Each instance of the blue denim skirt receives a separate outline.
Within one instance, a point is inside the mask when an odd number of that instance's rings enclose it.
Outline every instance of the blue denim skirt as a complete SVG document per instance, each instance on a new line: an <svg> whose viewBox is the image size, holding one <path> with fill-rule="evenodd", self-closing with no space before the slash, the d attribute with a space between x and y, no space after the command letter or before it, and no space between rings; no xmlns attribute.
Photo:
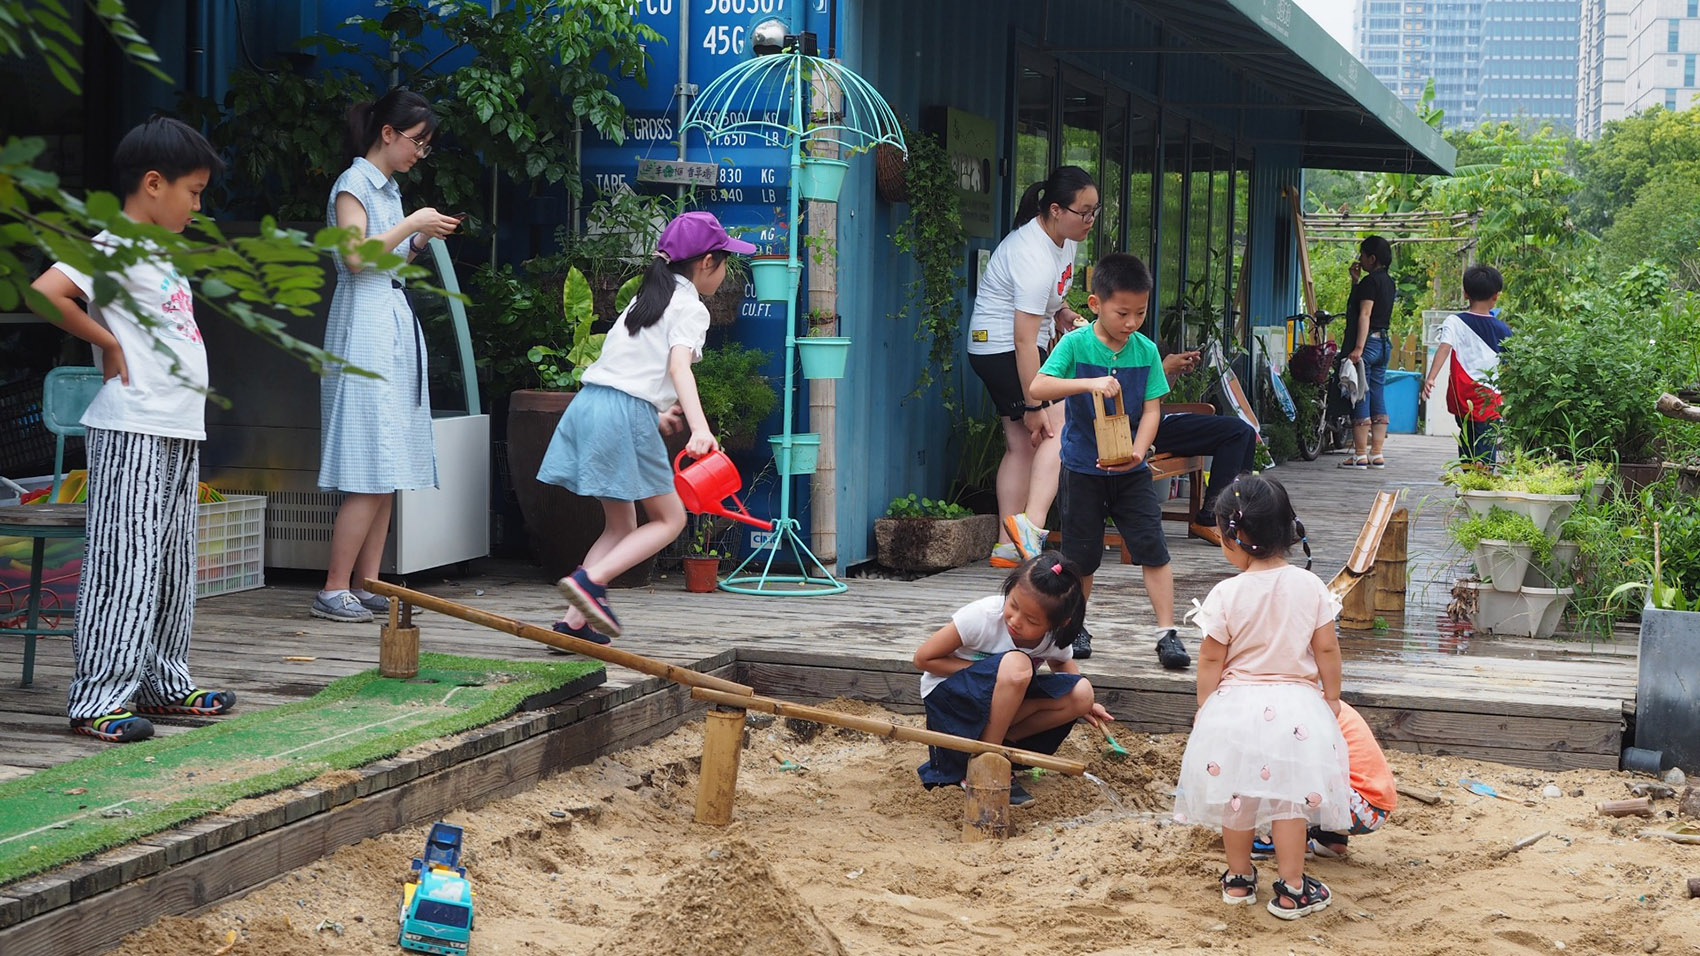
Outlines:
<svg viewBox="0 0 1700 956"><path fill-rule="evenodd" d="M673 474L658 426L658 413L651 403L609 386L586 385L571 399L556 429L536 477L541 482L557 485L582 496L624 501L636 501L674 493Z"/></svg>
<svg viewBox="0 0 1700 956"><path fill-rule="evenodd" d="M977 740L985 729L999 665L1004 655L996 654L985 658L951 675L924 698L928 729ZM927 789L943 785L955 785L965 778L969 754L947 748L929 747L930 759L917 769L922 782ZM1069 694L1081 678L1078 674L1051 673L1047 668L1042 672L1036 671L1027 688L1026 698L1056 699ZM1011 743L1016 748L1053 755L1073 728L1074 721Z"/></svg>

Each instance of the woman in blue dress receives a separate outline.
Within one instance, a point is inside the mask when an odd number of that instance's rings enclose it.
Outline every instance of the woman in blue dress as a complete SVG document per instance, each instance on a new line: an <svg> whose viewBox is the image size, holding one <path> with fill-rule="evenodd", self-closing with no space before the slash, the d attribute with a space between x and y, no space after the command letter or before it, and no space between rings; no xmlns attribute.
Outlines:
<svg viewBox="0 0 1700 956"><path fill-rule="evenodd" d="M377 374L377 378L345 373L338 367L328 367L321 381L321 461L318 486L346 494L335 519L326 582L310 609L317 618L362 623L387 606L386 600L355 586L378 575L396 490L436 487L437 480L424 339L396 272L366 265L351 246L336 258L337 279L323 347L350 365ZM400 189L393 177L428 156L437 120L421 95L396 88L373 103L358 103L348 112L348 148L353 161L334 184L326 207L330 226L350 229L411 260L425 250L430 239L452 234L460 220L428 207L403 216Z"/></svg>

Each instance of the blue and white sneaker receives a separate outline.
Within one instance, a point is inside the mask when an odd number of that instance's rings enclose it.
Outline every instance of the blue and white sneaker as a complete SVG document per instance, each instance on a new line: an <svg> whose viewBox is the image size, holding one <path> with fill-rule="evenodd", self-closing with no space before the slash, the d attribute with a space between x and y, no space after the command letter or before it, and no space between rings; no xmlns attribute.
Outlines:
<svg viewBox="0 0 1700 956"><path fill-rule="evenodd" d="M1255 860L1274 859L1275 851L1272 841L1260 835L1254 838L1251 851L1251 858ZM1305 855L1306 860L1315 857L1316 841L1309 841Z"/></svg>
<svg viewBox="0 0 1700 956"><path fill-rule="evenodd" d="M373 621L373 614L349 589L328 592L320 591L311 607L311 614L316 617L333 621L349 623L364 623Z"/></svg>
<svg viewBox="0 0 1700 956"><path fill-rule="evenodd" d="M617 639L621 633L620 625L606 598L606 587L591 580L584 568L580 567L569 576L556 581L556 586L572 605L584 615L589 626L598 632Z"/></svg>
<svg viewBox="0 0 1700 956"><path fill-rule="evenodd" d="M351 591L362 606L375 614L387 614L389 610L389 598L365 591Z"/></svg>

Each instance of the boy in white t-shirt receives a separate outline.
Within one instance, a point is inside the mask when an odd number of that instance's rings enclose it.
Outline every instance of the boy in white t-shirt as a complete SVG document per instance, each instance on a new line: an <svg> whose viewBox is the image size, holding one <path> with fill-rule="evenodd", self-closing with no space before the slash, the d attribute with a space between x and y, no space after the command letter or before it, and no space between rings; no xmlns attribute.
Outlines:
<svg viewBox="0 0 1700 956"><path fill-rule="evenodd" d="M68 691L67 711L72 731L110 742L131 742L153 736L153 724L125 709L132 696L140 713L193 716L223 715L235 704L233 692L199 690L189 676L187 660L195 598L198 449L204 437L204 397L209 383L205 348L195 320L190 285L168 260L143 253L120 274L111 275L122 295L97 295L94 277L62 261L32 283L53 308L40 314L90 344L106 381L84 413L88 469L87 538L73 642L75 669ZM113 157L124 214L132 220L182 233L200 207L200 194L223 164L207 141L182 121L157 116L127 133ZM133 242L104 231L93 239L94 245L127 252Z"/></svg>

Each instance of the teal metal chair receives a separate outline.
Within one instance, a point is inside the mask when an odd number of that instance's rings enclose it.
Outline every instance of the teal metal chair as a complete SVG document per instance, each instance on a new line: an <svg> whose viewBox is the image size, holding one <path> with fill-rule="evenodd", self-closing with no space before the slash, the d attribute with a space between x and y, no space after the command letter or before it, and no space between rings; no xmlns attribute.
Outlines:
<svg viewBox="0 0 1700 956"><path fill-rule="evenodd" d="M42 575L47 538L80 538L86 535L86 505L44 503L0 507L0 536L33 539L29 580L22 627L0 627L0 635L25 638L22 686L31 686L37 636L70 636L72 627L42 627ZM54 471L49 498L55 497L63 480L66 438L85 434L79 420L103 383L102 370L91 367L63 367L50 370L43 385L42 424L56 437ZM0 477L0 482L21 493L22 487Z"/></svg>

